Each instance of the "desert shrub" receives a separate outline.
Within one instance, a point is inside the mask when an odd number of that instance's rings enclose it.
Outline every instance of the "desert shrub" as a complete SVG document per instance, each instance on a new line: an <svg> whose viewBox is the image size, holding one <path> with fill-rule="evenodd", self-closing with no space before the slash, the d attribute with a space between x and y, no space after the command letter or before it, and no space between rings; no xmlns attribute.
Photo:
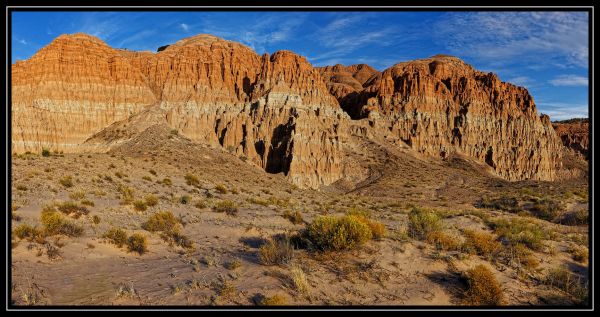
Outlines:
<svg viewBox="0 0 600 317"><path fill-rule="evenodd" d="M133 202L134 196L134 191L132 188L122 184L120 184L118 188L118 192L120 193L121 203L124 204L129 204Z"/></svg>
<svg viewBox="0 0 600 317"><path fill-rule="evenodd" d="M73 181L71 176L65 176L60 179L59 178L59 183L63 186L67 188L69 188L73 186Z"/></svg>
<svg viewBox="0 0 600 317"><path fill-rule="evenodd" d="M157 205L159 200L157 196L150 194L146 196L145 195L144 201L145 199L145 204L148 206L155 206Z"/></svg>
<svg viewBox="0 0 600 317"><path fill-rule="evenodd" d="M135 210L140 211L145 211L147 209L147 205L146 205L145 201L141 200L137 200L133 202L133 207L134 205Z"/></svg>
<svg viewBox="0 0 600 317"><path fill-rule="evenodd" d="M92 222L97 225L98 224L102 221L101 220L99 216L98 215L94 215L92 218Z"/></svg>
<svg viewBox="0 0 600 317"><path fill-rule="evenodd" d="M27 189L27 187L26 186L21 184L22 185L18 185L17 184L16 189L22 191L26 191Z"/></svg>
<svg viewBox="0 0 600 317"><path fill-rule="evenodd" d="M264 244L259 248L259 259L262 264L267 265L277 265L286 263L290 261L293 257L293 249L292 245L287 237L275 237L270 239Z"/></svg>
<svg viewBox="0 0 600 317"><path fill-rule="evenodd" d="M589 251L587 247L572 246L568 249L568 253L570 253L573 259L574 260L578 262L582 262L582 263L587 261L589 256Z"/></svg>
<svg viewBox="0 0 600 317"><path fill-rule="evenodd" d="M272 205L280 207L286 208L290 206L290 202L289 199L280 199L276 197L272 196L267 200L267 201L269 205Z"/></svg>
<svg viewBox="0 0 600 317"><path fill-rule="evenodd" d="M409 214L409 235L414 238L421 240L426 240L429 235L434 232L439 231L442 229L441 221L439 215L432 211L414 207Z"/></svg>
<svg viewBox="0 0 600 317"><path fill-rule="evenodd" d="M30 241L31 241L41 234L41 233L38 229L27 224L22 224L18 226L13 230L13 234L20 239L26 239Z"/></svg>
<svg viewBox="0 0 600 317"><path fill-rule="evenodd" d="M574 297L579 304L585 304L589 301L587 284L585 284L581 277L573 273L564 267L555 267L557 268L550 269L543 281L546 284L556 288Z"/></svg>
<svg viewBox="0 0 600 317"><path fill-rule="evenodd" d="M142 178L143 180L151 182L152 180L153 179L149 176L143 176Z"/></svg>
<svg viewBox="0 0 600 317"><path fill-rule="evenodd" d="M102 237L107 239L118 247L122 247L123 245L127 243L127 233L123 230L119 228L112 228L103 235L104 236Z"/></svg>
<svg viewBox="0 0 600 317"><path fill-rule="evenodd" d="M207 208L208 206L206 202L202 200L198 201L193 205L197 208L200 209L202 209Z"/></svg>
<svg viewBox="0 0 600 317"><path fill-rule="evenodd" d="M271 297L263 297L258 301L258 305L263 306L279 306L286 305L286 300L284 296L282 295L277 294Z"/></svg>
<svg viewBox="0 0 600 317"><path fill-rule="evenodd" d="M162 231L167 233L176 231L179 224L179 220L175 217L173 213L169 211L164 211L153 214L141 227L146 230L151 232Z"/></svg>
<svg viewBox="0 0 600 317"><path fill-rule="evenodd" d="M91 207L95 206L95 203L93 201L86 199L82 199L80 203L83 205L91 206Z"/></svg>
<svg viewBox="0 0 600 317"><path fill-rule="evenodd" d="M165 178L162 180L162 184L163 184L167 186L171 186L172 184L172 182L170 178Z"/></svg>
<svg viewBox="0 0 600 317"><path fill-rule="evenodd" d="M283 217L287 219L294 224L299 224L303 223L303 219L301 213L298 211L291 212L290 210L286 210L283 214Z"/></svg>
<svg viewBox="0 0 600 317"><path fill-rule="evenodd" d="M192 198L188 195L182 195L179 199L179 203L182 204L189 204L191 202Z"/></svg>
<svg viewBox="0 0 600 317"><path fill-rule="evenodd" d="M546 233L539 226L524 219L518 218L514 218L510 220L500 219L490 223L496 234L503 239L510 245L515 245L520 243L525 245L529 248L537 251L542 249L543 245L543 241L546 236Z"/></svg>
<svg viewBox="0 0 600 317"><path fill-rule="evenodd" d="M186 174L184 178L185 178L187 184L191 186L198 186L199 184L200 183L198 178L194 175L190 173Z"/></svg>
<svg viewBox="0 0 600 317"><path fill-rule="evenodd" d="M246 200L249 202L255 204L264 206L268 206L269 205L269 201L260 199L258 198L251 197Z"/></svg>
<svg viewBox="0 0 600 317"><path fill-rule="evenodd" d="M147 242L147 238L143 235L139 233L134 233L127 239L127 243L128 251L132 252L136 252L141 255L147 252L148 251Z"/></svg>
<svg viewBox="0 0 600 317"><path fill-rule="evenodd" d="M216 212L224 212L228 215L236 215L238 212L238 207L236 203L230 200L225 200L218 202L212 209Z"/></svg>
<svg viewBox="0 0 600 317"><path fill-rule="evenodd" d="M79 226L68 221L62 217L60 213L51 211L49 212L42 212L41 218L41 222L44 227L44 231L46 235L62 234L75 237L83 235L83 227Z"/></svg>
<svg viewBox="0 0 600 317"><path fill-rule="evenodd" d="M321 250L342 250L351 249L371 239L373 235L368 225L358 216L347 215L342 217L324 216L317 217L312 223L307 226L306 231L307 237L315 247Z"/></svg>
<svg viewBox="0 0 600 317"><path fill-rule="evenodd" d="M451 236L441 231L434 231L429 234L426 239L427 242L433 244L438 250L453 251L460 250L461 246L460 242L457 237Z"/></svg>
<svg viewBox="0 0 600 317"><path fill-rule="evenodd" d="M115 176L118 176L116 177L121 178L127 177L129 176L124 173L119 171L117 171L116 173L115 171Z"/></svg>
<svg viewBox="0 0 600 317"><path fill-rule="evenodd" d="M363 208L358 206L354 206L350 208L349 208L347 212L346 212L348 215L361 216L368 219L369 218L371 217L371 211L365 208Z"/></svg>
<svg viewBox="0 0 600 317"><path fill-rule="evenodd" d="M226 187L224 185L220 184L215 187L215 190L222 194L226 194L228 191Z"/></svg>
<svg viewBox="0 0 600 317"><path fill-rule="evenodd" d="M157 174L157 172L155 170L151 169L150 168L149 173L156 176Z"/></svg>
<svg viewBox="0 0 600 317"><path fill-rule="evenodd" d="M82 215L86 215L90 212L89 211L86 207L82 206L79 206L76 202L66 201L68 202L58 203L56 206L58 210L67 215L72 216L77 219L78 218Z"/></svg>
<svg viewBox="0 0 600 317"><path fill-rule="evenodd" d="M301 293L306 293L308 289L308 283L307 278L304 272L300 266L296 265L292 265L290 273L290 278L292 282L292 284L297 291Z"/></svg>
<svg viewBox="0 0 600 317"><path fill-rule="evenodd" d="M517 212L521 210L518 199L516 197L502 196L497 198L489 198L485 197L480 200L477 207L482 208L494 209L499 210L513 212Z"/></svg>
<svg viewBox="0 0 600 317"><path fill-rule="evenodd" d="M171 231L163 234L162 236L163 240L167 241L174 244L186 249L194 249L193 241L188 237L180 233L178 229L175 229Z"/></svg>
<svg viewBox="0 0 600 317"><path fill-rule="evenodd" d="M241 267L242 265L241 261L237 259L230 261L225 264L225 267L230 270L235 270Z"/></svg>
<svg viewBox="0 0 600 317"><path fill-rule="evenodd" d="M464 293L463 302L468 305L499 306L503 304L503 292L501 287L494 275L485 265L478 265L472 269L468 270L463 276L467 284L467 289Z"/></svg>
<svg viewBox="0 0 600 317"><path fill-rule="evenodd" d="M467 252L476 254L488 258L493 256L500 252L502 248L502 244L496 240L493 235L482 231L464 230L463 233L465 240L463 247Z"/></svg>
<svg viewBox="0 0 600 317"><path fill-rule="evenodd" d="M588 223L589 214L588 210L584 209L579 209L581 210L576 210L571 212L565 213L561 219L560 219L559 223L566 225L572 226L587 225Z"/></svg>
<svg viewBox="0 0 600 317"><path fill-rule="evenodd" d="M51 154L49 149L45 148L43 148L41 154L44 157L49 157Z"/></svg>
<svg viewBox="0 0 600 317"><path fill-rule="evenodd" d="M536 200L530 210L533 215L537 217L545 220L550 221L554 220L559 214L562 211L563 207L560 202L550 199L539 199L541 200Z"/></svg>
<svg viewBox="0 0 600 317"><path fill-rule="evenodd" d="M80 200L84 198L85 198L86 194L85 191L79 190L80 191L76 191L69 194L69 198L75 200Z"/></svg>

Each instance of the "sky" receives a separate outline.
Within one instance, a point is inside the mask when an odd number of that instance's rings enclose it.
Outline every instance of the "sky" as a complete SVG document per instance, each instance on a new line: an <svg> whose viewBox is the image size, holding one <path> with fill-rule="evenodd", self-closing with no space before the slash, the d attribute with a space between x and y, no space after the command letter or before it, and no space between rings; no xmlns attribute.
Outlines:
<svg viewBox="0 0 600 317"><path fill-rule="evenodd" d="M588 66L589 36L587 12L431 12L192 12L71 12L12 12L12 62L29 58L59 35L83 32L98 37L114 48L155 51L159 47L193 35L207 33L247 45L259 54L285 49L293 51L305 57L315 66L367 63L380 71L400 62L442 54L457 56L480 71L496 73L501 79L527 88L532 95L540 113L546 113L554 120L588 116Z"/></svg>

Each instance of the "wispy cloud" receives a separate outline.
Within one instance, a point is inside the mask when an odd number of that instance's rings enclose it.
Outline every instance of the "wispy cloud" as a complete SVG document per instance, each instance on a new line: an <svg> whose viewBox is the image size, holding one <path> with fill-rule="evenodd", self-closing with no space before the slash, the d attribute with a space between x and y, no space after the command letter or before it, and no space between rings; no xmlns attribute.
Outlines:
<svg viewBox="0 0 600 317"><path fill-rule="evenodd" d="M29 43L27 41L23 39L19 39L18 42L21 44L26 45Z"/></svg>
<svg viewBox="0 0 600 317"><path fill-rule="evenodd" d="M554 86L588 86L588 78L586 77L575 75L561 75L557 77L548 82Z"/></svg>
<svg viewBox="0 0 600 317"><path fill-rule="evenodd" d="M582 104L573 104L558 102L538 102L539 113L544 113L550 116L551 120L561 120L579 117L589 117L589 110L588 105Z"/></svg>
<svg viewBox="0 0 600 317"><path fill-rule="evenodd" d="M190 27L188 24L184 23L180 23L179 26L182 30L186 32L189 31Z"/></svg>
<svg viewBox="0 0 600 317"><path fill-rule="evenodd" d="M465 55L490 61L495 60L500 63L527 61L536 64L544 64L548 66L584 67L588 66L588 14L581 12L488 12L466 13L451 12L446 14L435 26L437 41L451 50Z"/></svg>

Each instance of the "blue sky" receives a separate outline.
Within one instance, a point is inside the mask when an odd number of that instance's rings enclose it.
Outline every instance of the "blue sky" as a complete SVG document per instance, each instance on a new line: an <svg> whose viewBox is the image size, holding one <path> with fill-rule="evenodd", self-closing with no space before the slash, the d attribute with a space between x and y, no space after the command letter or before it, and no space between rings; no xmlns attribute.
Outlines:
<svg viewBox="0 0 600 317"><path fill-rule="evenodd" d="M527 88L533 96L540 112L550 115L553 120L588 116L588 13L584 12L12 12L12 61L27 59L60 34L82 32L97 36L114 48L155 51L159 47L196 34L207 33L245 44L260 54L284 49L291 50L306 57L314 66L326 65L366 63L381 70L403 61L431 56L437 54L447 54L457 56L481 71L497 73L501 79Z"/></svg>

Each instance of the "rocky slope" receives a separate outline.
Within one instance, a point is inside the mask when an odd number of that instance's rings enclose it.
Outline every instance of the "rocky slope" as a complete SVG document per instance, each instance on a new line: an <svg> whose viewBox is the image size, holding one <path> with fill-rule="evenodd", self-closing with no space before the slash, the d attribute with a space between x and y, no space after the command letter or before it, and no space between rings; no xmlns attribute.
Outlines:
<svg viewBox="0 0 600 317"><path fill-rule="evenodd" d="M552 124L557 134L561 139L564 145L568 148L575 154L587 160L588 160L589 138L589 119L574 119L570 120L553 122Z"/></svg>
<svg viewBox="0 0 600 317"><path fill-rule="evenodd" d="M496 74L477 71L461 60L452 56L438 55L431 58L399 63L379 74L374 75L363 84L363 89L335 95L354 116L371 118L374 124L400 138L418 152L443 158L454 152L459 152L478 159L493 167L497 174L509 180L529 179L550 180L555 178L562 151L560 142L553 129L547 116L538 116L533 99L524 88L500 81Z"/></svg>
<svg viewBox="0 0 600 317"><path fill-rule="evenodd" d="M304 58L287 50L261 56L245 46L209 35L200 35L182 40L156 53L112 49L99 39L82 34L60 36L30 59L13 65L12 100L12 152L39 151L44 148L69 152L92 151L103 152L134 139L148 128L159 126L197 142L223 148L270 173L283 173L297 186L315 188L345 179L359 182L358 175L368 175L347 154L360 148L355 140L379 138L400 146L404 143L420 153L444 158L456 151L489 164L497 174L509 180L528 179L550 180L555 178L560 156L560 142L546 117L539 117L532 98L525 89L501 82L495 75L479 72L456 58L443 56L397 64L381 73L366 65L313 68Z"/></svg>

